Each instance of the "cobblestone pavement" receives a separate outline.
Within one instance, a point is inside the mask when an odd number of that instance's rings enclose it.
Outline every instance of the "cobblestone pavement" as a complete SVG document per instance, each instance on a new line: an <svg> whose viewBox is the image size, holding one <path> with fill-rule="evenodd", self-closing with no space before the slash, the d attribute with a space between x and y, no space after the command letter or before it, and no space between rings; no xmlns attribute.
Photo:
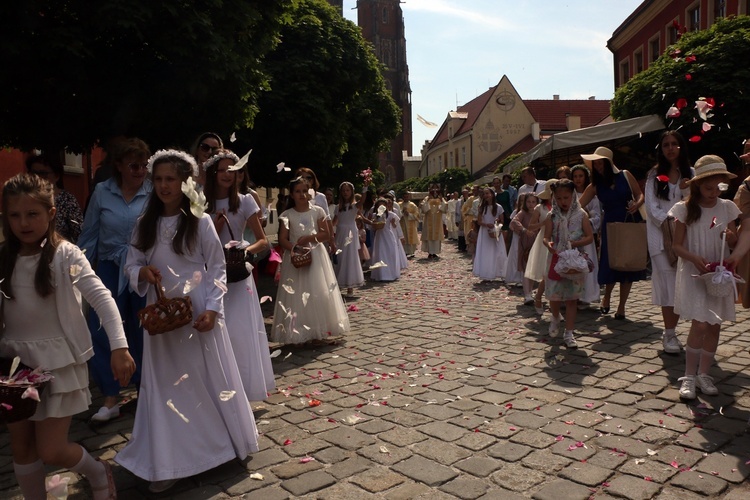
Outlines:
<svg viewBox="0 0 750 500"><path fill-rule="evenodd" d="M635 284L624 322L600 315L593 308L579 313L577 328L580 349L571 351L546 335L549 312L540 320L531 308L520 305L520 290L492 282L484 283L470 276L469 261L449 243L440 261L414 260L400 281L388 284L370 283L350 301L352 332L336 345L301 349L282 348L274 363L279 391L254 406L262 449L243 462L236 461L189 479L157 498L246 498L405 499L424 498L501 499L534 498L539 500L628 498L637 499L750 498L750 436L745 432L750 413L749 312L739 309L737 323L725 326L713 373L721 394L685 404L677 396L677 378L683 374L683 357L661 354L659 309L650 304L649 282ZM82 418L75 420L71 436L95 454L111 459L129 438L135 407L131 402L119 419L94 429ZM0 498L20 498L12 471L7 431L0 434ZM120 498L148 498L147 484L115 465ZM89 498L88 486L71 473L71 498ZM684 342L688 323L680 323L679 332ZM263 304L269 315L273 304Z"/></svg>

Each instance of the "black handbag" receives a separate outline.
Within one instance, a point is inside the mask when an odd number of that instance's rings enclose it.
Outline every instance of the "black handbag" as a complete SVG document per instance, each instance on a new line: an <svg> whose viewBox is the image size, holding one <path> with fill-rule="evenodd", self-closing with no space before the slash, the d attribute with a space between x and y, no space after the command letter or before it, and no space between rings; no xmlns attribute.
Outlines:
<svg viewBox="0 0 750 500"><path fill-rule="evenodd" d="M247 265L253 261L253 255L247 252L242 248L236 247L228 248L224 245L223 250L225 254L227 282L232 283L245 280L251 273L251 267ZM232 240L236 240L235 239L229 220L222 212L221 216L225 221Z"/></svg>

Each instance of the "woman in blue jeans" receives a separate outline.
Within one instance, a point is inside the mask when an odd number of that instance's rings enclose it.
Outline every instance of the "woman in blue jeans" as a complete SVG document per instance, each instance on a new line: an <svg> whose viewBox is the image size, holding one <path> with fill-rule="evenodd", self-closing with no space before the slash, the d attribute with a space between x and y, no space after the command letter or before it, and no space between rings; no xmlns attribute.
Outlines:
<svg viewBox="0 0 750 500"><path fill-rule="evenodd" d="M120 313L131 354L136 363L136 371L131 380L138 386L140 382L140 375L143 347L143 331L136 313L145 306L145 298L129 290L123 268L133 228L144 207L152 188L151 182L146 177L146 167L150 152L146 143L139 139L132 138L119 141L112 149L113 177L97 184L88 205L78 244L94 267L98 276L111 292L116 301ZM90 309L88 321L95 355L88 361L92 377L105 397L104 404L91 419L97 422L104 422L119 416L119 384L112 376L110 365L110 347L108 339L95 312Z"/></svg>

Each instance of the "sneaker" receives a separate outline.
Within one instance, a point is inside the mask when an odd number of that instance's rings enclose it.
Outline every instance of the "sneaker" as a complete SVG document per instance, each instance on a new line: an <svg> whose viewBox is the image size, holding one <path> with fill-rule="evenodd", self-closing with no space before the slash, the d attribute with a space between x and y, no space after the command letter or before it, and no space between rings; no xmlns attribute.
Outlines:
<svg viewBox="0 0 750 500"><path fill-rule="evenodd" d="M696 376L683 376L677 380L682 382L679 392L680 397L684 399L696 399Z"/></svg>
<svg viewBox="0 0 750 500"><path fill-rule="evenodd" d="M168 490L174 486L180 479L170 479L168 480L154 481L150 483L148 490L153 493L159 493L164 492Z"/></svg>
<svg viewBox="0 0 750 500"><path fill-rule="evenodd" d="M97 413L94 414L91 418L91 422L97 422L101 423L106 422L112 419L119 417L120 413L120 409L119 405L116 405L111 408L107 408L106 406L102 406Z"/></svg>
<svg viewBox="0 0 750 500"><path fill-rule="evenodd" d="M534 304L534 298L530 295L524 297L524 304L525 306L529 306Z"/></svg>
<svg viewBox="0 0 750 500"><path fill-rule="evenodd" d="M697 388L701 390L702 393L706 395L717 395L719 392L715 385L714 385L712 377L707 374L700 374L695 377L695 384Z"/></svg>
<svg viewBox="0 0 750 500"><path fill-rule="evenodd" d="M549 335L554 338L558 336L559 334L560 325L561 319L558 315L558 317L552 316L550 321L549 330Z"/></svg>
<svg viewBox="0 0 750 500"><path fill-rule="evenodd" d="M683 347L681 343L678 338L674 334L669 336L665 333L662 333L662 339L663 349L665 353L672 354L679 354Z"/></svg>
<svg viewBox="0 0 750 500"><path fill-rule="evenodd" d="M577 343L572 333L567 333L566 331L564 338L564 342L567 348L572 349L577 349Z"/></svg>

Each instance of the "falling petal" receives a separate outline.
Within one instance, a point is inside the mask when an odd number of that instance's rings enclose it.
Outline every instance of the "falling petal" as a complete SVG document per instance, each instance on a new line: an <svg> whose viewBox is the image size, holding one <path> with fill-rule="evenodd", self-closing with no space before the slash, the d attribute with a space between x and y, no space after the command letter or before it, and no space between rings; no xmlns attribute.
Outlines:
<svg viewBox="0 0 750 500"><path fill-rule="evenodd" d="M691 137L690 137L689 141L693 143L695 143L701 141L701 137L699 135L695 135Z"/></svg>
<svg viewBox="0 0 750 500"><path fill-rule="evenodd" d="M260 481L264 480L264 476L262 474L258 473L251 473L249 477L254 480L258 480Z"/></svg>
<svg viewBox="0 0 750 500"><path fill-rule="evenodd" d="M260 298L260 303L264 303L268 301L272 301L273 300L271 296L264 296Z"/></svg>
<svg viewBox="0 0 750 500"><path fill-rule="evenodd" d="M299 462L302 463L307 463L313 461L315 461L315 458L307 456L302 458L301 458Z"/></svg>
<svg viewBox="0 0 750 500"><path fill-rule="evenodd" d="M344 252L343 251L341 248L338 248L335 253L335 255L338 255Z"/></svg>
<svg viewBox="0 0 750 500"><path fill-rule="evenodd" d="M221 281L217 279L214 279L214 285L218 288L224 293L228 293L228 289L226 283Z"/></svg>
<svg viewBox="0 0 750 500"><path fill-rule="evenodd" d="M718 186L719 190L723 192L728 190L729 186L727 183L719 183Z"/></svg>
<svg viewBox="0 0 750 500"><path fill-rule="evenodd" d="M680 110L677 107L673 106L668 109L666 116L666 118L671 119L678 118L681 114Z"/></svg>
<svg viewBox="0 0 750 500"><path fill-rule="evenodd" d="M687 105L687 100L684 98L679 98L676 103L676 106L678 109L682 109L686 107Z"/></svg>
<svg viewBox="0 0 750 500"><path fill-rule="evenodd" d="M281 350L277 349L270 354L270 358L274 358L278 357L281 353Z"/></svg>
<svg viewBox="0 0 750 500"><path fill-rule="evenodd" d="M710 131L713 126L713 125L707 122L705 122L702 124L702 128L703 132L707 132Z"/></svg>
<svg viewBox="0 0 750 500"><path fill-rule="evenodd" d="M309 292L305 292L302 294L302 298L303 306L306 306L308 302L309 296L310 298L310 294Z"/></svg>
<svg viewBox="0 0 750 500"><path fill-rule="evenodd" d="M377 263L371 265L370 268L371 270L383 267L389 267L382 261L375 262Z"/></svg>
<svg viewBox="0 0 750 500"><path fill-rule="evenodd" d="M75 277L79 275L82 269L83 268L79 265L75 264L70 266L70 271L69 269L70 276Z"/></svg>
<svg viewBox="0 0 750 500"><path fill-rule="evenodd" d="M659 181L662 182L667 182L669 181L669 177L666 175L659 175L655 178Z"/></svg>
<svg viewBox="0 0 750 500"><path fill-rule="evenodd" d="M712 106L708 102L704 100L695 101L695 105L698 112L699 117L704 121L708 119L707 113L711 110Z"/></svg>
<svg viewBox="0 0 750 500"><path fill-rule="evenodd" d="M167 268L170 272L174 276L179 278L180 276L169 266L167 266Z"/></svg>
<svg viewBox="0 0 750 500"><path fill-rule="evenodd" d="M377 215L382 217L382 215L386 212L387 208L383 205L382 205L378 208L377 213Z"/></svg>
<svg viewBox="0 0 750 500"><path fill-rule="evenodd" d="M180 417L184 422L189 423L189 419L179 411L177 409L173 403L171 399L169 399L166 403L166 405Z"/></svg>
<svg viewBox="0 0 750 500"><path fill-rule="evenodd" d="M183 374L174 384L175 387L183 381L186 380L189 376L188 374Z"/></svg>
<svg viewBox="0 0 750 500"><path fill-rule="evenodd" d="M234 132L230 135L230 139L229 139L232 143L236 141L236 133Z"/></svg>
<svg viewBox="0 0 750 500"><path fill-rule="evenodd" d="M230 400L235 396L236 392L237 391L231 390L227 391L224 391L220 392L219 396L220 400L225 402Z"/></svg>
<svg viewBox="0 0 750 500"><path fill-rule="evenodd" d="M279 162L276 167L277 169L277 173L279 173L283 171L287 171L287 172L291 170L290 167L287 167L285 166L285 162Z"/></svg>
<svg viewBox="0 0 750 500"><path fill-rule="evenodd" d="M353 305L348 306L347 311L350 312L357 312L360 310L357 305L351 304Z"/></svg>
<svg viewBox="0 0 750 500"><path fill-rule="evenodd" d="M347 246L352 243L353 239L353 235L351 229L344 241L344 245L342 246Z"/></svg>
<svg viewBox="0 0 750 500"><path fill-rule="evenodd" d="M288 439L286 439L283 443L284 446L287 446L292 444L293 443L292 440Z"/></svg>
<svg viewBox="0 0 750 500"><path fill-rule="evenodd" d="M35 401L39 402L40 400L39 394L37 388L34 386L29 386L23 393L21 396L21 399L31 399Z"/></svg>
<svg viewBox="0 0 750 500"><path fill-rule="evenodd" d="M692 75L688 73L688 74L685 75L685 79L688 81L691 81L692 79Z"/></svg>
<svg viewBox="0 0 750 500"><path fill-rule="evenodd" d="M284 360L288 359L292 354L290 351L283 359Z"/></svg>
<svg viewBox="0 0 750 500"><path fill-rule="evenodd" d="M294 294L295 292L293 288L291 286L287 285L282 285L282 288L289 294Z"/></svg>

